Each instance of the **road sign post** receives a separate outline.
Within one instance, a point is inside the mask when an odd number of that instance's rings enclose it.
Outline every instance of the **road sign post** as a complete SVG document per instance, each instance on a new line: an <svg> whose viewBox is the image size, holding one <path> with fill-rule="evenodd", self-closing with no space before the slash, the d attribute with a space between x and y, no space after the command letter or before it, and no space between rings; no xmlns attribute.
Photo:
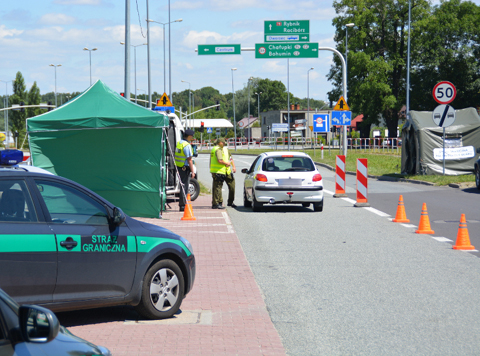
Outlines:
<svg viewBox="0 0 480 356"><path fill-rule="evenodd" d="M433 114L433 120L436 125L443 128L443 175L445 175L445 140L446 132L445 128L453 124L455 120L455 110L452 106L448 105L439 105L434 109ZM435 89L434 92L435 94Z"/></svg>
<svg viewBox="0 0 480 356"><path fill-rule="evenodd" d="M198 54L201 55L240 55L241 53L241 45L239 44L218 44L214 45L198 45Z"/></svg>
<svg viewBox="0 0 480 356"><path fill-rule="evenodd" d="M309 20L296 20L292 21L264 21L264 38L265 42L308 42L310 37L309 34Z"/></svg>
<svg viewBox="0 0 480 356"><path fill-rule="evenodd" d="M347 126L351 125L351 116L352 112L350 111L332 111L332 125L343 126Z"/></svg>
<svg viewBox="0 0 480 356"><path fill-rule="evenodd" d="M455 98L456 96L456 89L454 85L450 82L446 81L442 81L436 85L435 86L433 90L433 96L437 103L442 104L448 104L452 102Z"/></svg>
<svg viewBox="0 0 480 356"><path fill-rule="evenodd" d="M268 59L275 58L318 58L318 43L291 43L283 42L281 43L267 43L255 44L255 58L258 59L264 58Z"/></svg>
<svg viewBox="0 0 480 356"><path fill-rule="evenodd" d="M318 133L327 133L330 131L329 114L314 114L313 117L313 124L314 122L313 128L313 132Z"/></svg>

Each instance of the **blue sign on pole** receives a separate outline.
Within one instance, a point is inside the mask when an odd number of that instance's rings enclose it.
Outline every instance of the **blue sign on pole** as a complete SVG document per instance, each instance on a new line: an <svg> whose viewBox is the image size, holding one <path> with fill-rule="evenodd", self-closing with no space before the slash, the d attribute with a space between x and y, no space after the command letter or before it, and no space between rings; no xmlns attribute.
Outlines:
<svg viewBox="0 0 480 356"><path fill-rule="evenodd" d="M175 109L174 106L157 106L152 110L157 111L170 111L171 113L175 113Z"/></svg>
<svg viewBox="0 0 480 356"><path fill-rule="evenodd" d="M332 111L332 125L343 126L347 126L351 125L351 111Z"/></svg>
<svg viewBox="0 0 480 356"><path fill-rule="evenodd" d="M208 127L207 129L207 133L209 133L209 134L213 132L213 131L212 127Z"/></svg>
<svg viewBox="0 0 480 356"><path fill-rule="evenodd" d="M330 131L329 114L314 114L313 117L313 132L320 133L326 133Z"/></svg>

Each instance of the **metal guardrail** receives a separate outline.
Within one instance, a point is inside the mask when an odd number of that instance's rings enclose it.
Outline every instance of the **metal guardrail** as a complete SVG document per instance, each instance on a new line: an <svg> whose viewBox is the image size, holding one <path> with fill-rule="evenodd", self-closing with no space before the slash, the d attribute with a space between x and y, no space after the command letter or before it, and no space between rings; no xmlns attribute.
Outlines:
<svg viewBox="0 0 480 356"><path fill-rule="evenodd" d="M347 138L347 149L352 150L371 150L379 152L398 152L401 147L401 138ZM246 138L237 138L237 148L243 149L252 148L269 148L273 147L277 149L286 149L288 146L288 139L284 138L262 137L262 138L253 139L248 143ZM322 140L318 139L297 137L292 137L290 141L290 145L297 147L302 145L306 148L320 148L322 145ZM214 139L210 140L196 141L191 142L197 144L198 150L209 150L214 147L215 143ZM329 145L325 143L324 148L330 148L337 149L341 148L340 143L338 139L332 139ZM228 138L226 141L228 149L232 149L236 146L233 138Z"/></svg>

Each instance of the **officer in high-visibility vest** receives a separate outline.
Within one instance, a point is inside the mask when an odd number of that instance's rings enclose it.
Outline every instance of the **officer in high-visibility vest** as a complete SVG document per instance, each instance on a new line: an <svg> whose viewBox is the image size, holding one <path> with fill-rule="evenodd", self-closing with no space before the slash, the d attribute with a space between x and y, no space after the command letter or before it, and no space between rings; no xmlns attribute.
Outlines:
<svg viewBox="0 0 480 356"><path fill-rule="evenodd" d="M177 167L180 177L181 183L179 198L179 205L180 211L184 211L185 206L186 202L186 198L185 194L188 192L190 177L195 178L195 173L193 159L193 150L191 144L194 138L194 131L190 129L186 129L184 135L184 139L182 139L177 143L175 151L175 163Z"/></svg>
<svg viewBox="0 0 480 356"><path fill-rule="evenodd" d="M235 182L233 173L236 172L235 164L225 144L225 138L219 138L216 142L216 146L211 150L210 169L213 178L212 189L212 209L224 209L222 191L223 182L226 181L228 188L228 198L227 205L235 208L234 200L235 196Z"/></svg>

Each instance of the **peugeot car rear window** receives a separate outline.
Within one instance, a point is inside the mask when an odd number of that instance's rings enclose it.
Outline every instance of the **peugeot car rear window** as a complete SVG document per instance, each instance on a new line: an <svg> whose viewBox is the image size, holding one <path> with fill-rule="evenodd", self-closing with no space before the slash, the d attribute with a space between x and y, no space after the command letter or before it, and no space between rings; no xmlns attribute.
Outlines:
<svg viewBox="0 0 480 356"><path fill-rule="evenodd" d="M315 169L314 165L312 161L309 157L301 157L290 155L283 156L268 157L264 159L262 166L262 170L265 171L314 171Z"/></svg>

